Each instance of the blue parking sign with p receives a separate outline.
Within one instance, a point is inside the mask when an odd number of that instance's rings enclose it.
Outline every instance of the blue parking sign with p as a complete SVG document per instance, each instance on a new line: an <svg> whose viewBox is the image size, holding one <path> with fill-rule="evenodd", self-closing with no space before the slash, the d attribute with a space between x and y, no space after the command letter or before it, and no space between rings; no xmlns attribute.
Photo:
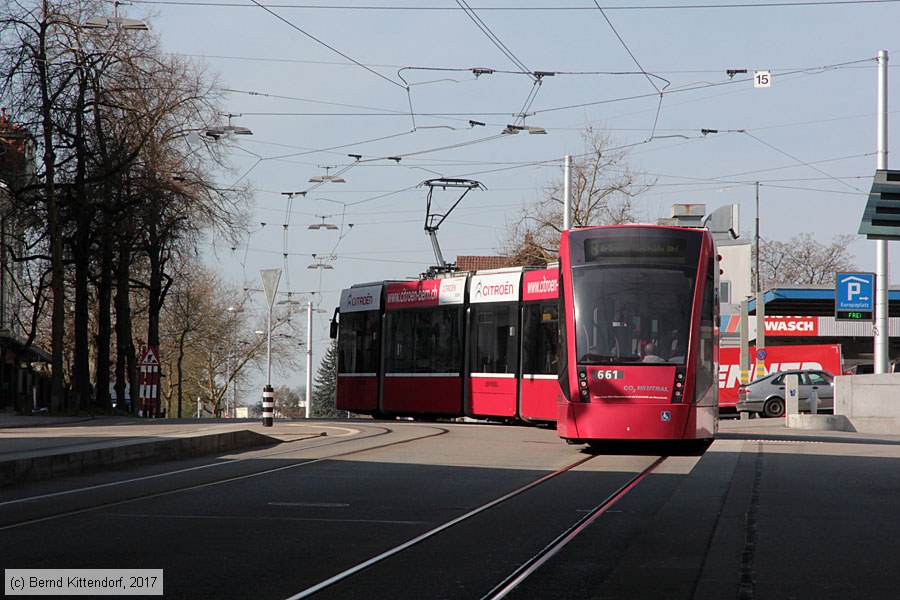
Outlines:
<svg viewBox="0 0 900 600"><path fill-rule="evenodd" d="M872 320L874 311L875 273L838 273L836 277L835 300L835 319L856 321L867 320Z"/></svg>

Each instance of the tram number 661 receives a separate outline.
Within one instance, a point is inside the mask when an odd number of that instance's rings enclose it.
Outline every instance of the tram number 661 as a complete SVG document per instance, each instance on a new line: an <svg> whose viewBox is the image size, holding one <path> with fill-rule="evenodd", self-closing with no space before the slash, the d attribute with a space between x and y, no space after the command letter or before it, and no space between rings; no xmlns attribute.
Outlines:
<svg viewBox="0 0 900 600"><path fill-rule="evenodd" d="M625 373L621 370L599 370L595 372L595 377L598 379L623 379Z"/></svg>

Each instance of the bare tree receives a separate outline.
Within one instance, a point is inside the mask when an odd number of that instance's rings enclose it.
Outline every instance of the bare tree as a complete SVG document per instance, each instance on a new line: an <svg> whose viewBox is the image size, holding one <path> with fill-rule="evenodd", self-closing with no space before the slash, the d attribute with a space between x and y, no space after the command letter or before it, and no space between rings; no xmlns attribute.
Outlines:
<svg viewBox="0 0 900 600"><path fill-rule="evenodd" d="M164 395L171 414L182 416L185 398L203 397L215 415L221 414L237 387L245 383L249 377L262 373L265 367L267 351L265 329L265 315L254 315L251 311L246 293L236 286L225 282L221 275L193 260L189 265L180 265L178 271L191 271L191 277L180 277L174 281L161 315L160 350L167 371L172 374L164 388ZM282 370L297 368L302 353L297 351L300 332L293 324L294 305L281 306L273 316L272 360L275 367Z"/></svg>
<svg viewBox="0 0 900 600"><path fill-rule="evenodd" d="M101 232L100 255L111 267L114 250L118 244L117 319L124 323L118 328L117 374L123 372L133 353L133 342L128 337L130 318L126 288L140 288L146 305L146 344L152 348L160 345L160 314L169 288L178 277L190 277L190 271L180 272L169 265L185 263L177 255L193 253L205 229L212 227L231 237L242 217L237 201L245 196L245 189L219 190L213 180L213 169L226 168L216 145L190 144L191 135L209 128L218 117L218 94L213 81L200 67L153 49L128 63L132 82L116 95L118 110L138 115L138 119L110 118L106 126L126 146L131 140L139 140L133 160L119 172L107 213L110 223ZM97 294L108 301L112 278L101 278ZM100 304L99 314L109 314L108 305ZM103 378L102 363L98 365L98 380Z"/></svg>
<svg viewBox="0 0 900 600"><path fill-rule="evenodd" d="M833 284L836 272L857 270L849 247L856 239L855 235L844 234L835 236L829 245L819 243L811 233L803 233L785 242L766 239L761 239L759 250L760 276L762 288L776 284Z"/></svg>
<svg viewBox="0 0 900 600"><path fill-rule="evenodd" d="M90 399L107 407L113 303L115 307L116 369L117 395L123 396L126 378L136 392L131 291L138 287L144 292L138 300L147 315L146 342L159 345L159 315L171 282L184 274L168 269L174 255L196 248L202 232L212 227L230 237L243 216L237 208L245 190L220 190L213 181L212 171L223 167L222 154L212 145L190 146L189 134L209 129L218 118L220 95L213 80L200 67L162 52L157 39L149 33L131 34L121 28L87 31L80 24L108 7L91 0L43 0L37 4L7 2L0 10L0 103L13 108L12 120L31 133L39 160L32 182L15 189L14 205L31 229L17 244L30 249L15 260L40 261L47 272L45 295L50 304L50 332L46 339L52 351L52 409L60 409L67 373L72 385L74 410L85 406ZM90 362L94 359L96 396L91 381ZM36 311L45 302L28 300ZM38 312L30 322L40 322ZM30 291L44 292L44 285Z"/></svg>
<svg viewBox="0 0 900 600"><path fill-rule="evenodd" d="M571 223L573 227L593 225L630 223L635 221L633 198L650 187L642 175L632 170L627 163L628 149L616 148L609 132L588 126L582 136L585 152L573 159L571 190ZM561 179L549 184L544 190L543 197L526 206L515 220L509 224L506 238L503 244L507 255L516 257L517 264L538 265L554 259L558 251L559 237L563 227L564 183Z"/></svg>
<svg viewBox="0 0 900 600"><path fill-rule="evenodd" d="M286 386L280 386L274 389L275 414L279 417L300 417L305 416L305 410L302 410L300 404L305 395L305 389L302 387L292 389Z"/></svg>

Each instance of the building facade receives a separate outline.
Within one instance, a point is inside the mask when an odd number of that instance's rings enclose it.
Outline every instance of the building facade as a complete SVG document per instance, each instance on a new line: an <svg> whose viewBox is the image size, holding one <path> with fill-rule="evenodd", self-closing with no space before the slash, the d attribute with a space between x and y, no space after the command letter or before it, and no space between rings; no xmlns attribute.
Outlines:
<svg viewBox="0 0 900 600"><path fill-rule="evenodd" d="M34 146L32 138L25 129L11 122L4 112L0 112L0 410L14 410L26 413L39 408L48 394L50 381L35 368L38 364L49 362L50 356L46 351L27 342L23 320L30 321L30 317L26 317L23 285L25 264L20 258L24 253L24 231L12 202L34 179Z"/></svg>

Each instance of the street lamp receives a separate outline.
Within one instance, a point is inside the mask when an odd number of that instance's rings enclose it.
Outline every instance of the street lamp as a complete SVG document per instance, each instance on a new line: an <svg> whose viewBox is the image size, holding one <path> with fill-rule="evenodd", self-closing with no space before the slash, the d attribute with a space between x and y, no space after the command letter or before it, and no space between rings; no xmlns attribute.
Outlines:
<svg viewBox="0 0 900 600"><path fill-rule="evenodd" d="M308 226L308 229L313 230L323 229L330 230L337 230L338 228L336 224L330 223L326 223L325 220L327 216L316 215L316 217L322 219L321 223L312 224Z"/></svg>
<svg viewBox="0 0 900 600"><path fill-rule="evenodd" d="M526 131L530 134L545 134L548 132L544 128L536 126L529 126L508 124L501 134L517 134L521 131Z"/></svg>
<svg viewBox="0 0 900 600"><path fill-rule="evenodd" d="M125 30L148 30L149 28L145 22L140 20L121 17L117 15L117 8L122 3L117 0L113 2L114 6L114 16L110 17L99 17L89 19L82 24L82 27L88 29L105 29L112 25Z"/></svg>
<svg viewBox="0 0 900 600"><path fill-rule="evenodd" d="M312 305L312 301L308 301L307 306L307 342L306 381L306 397L305 418L310 419L311 403L312 371L312 318L313 312L320 313L325 313L326 311L322 309L313 309Z"/></svg>
<svg viewBox="0 0 900 600"><path fill-rule="evenodd" d="M311 177L308 181L312 183L322 183L328 181L335 183L343 183L347 181L338 175L329 175L328 173L331 168L337 168L333 166L320 166L320 168L324 168L326 172L325 175L315 176Z"/></svg>
<svg viewBox="0 0 900 600"><path fill-rule="evenodd" d="M229 358L231 377L230 385L232 386L231 411L230 413L233 419L236 412L236 391L237 393L236 370L234 352L229 352ZM230 306L225 310L232 315L243 312L243 308L239 306ZM226 411L228 411L227 402L226 400Z"/></svg>
<svg viewBox="0 0 900 600"><path fill-rule="evenodd" d="M333 260L337 257L333 256L335 255L318 258L316 253L312 254L312 256L318 262L308 265L307 269L323 269L330 270L334 268L325 261L328 260Z"/></svg>
<svg viewBox="0 0 900 600"><path fill-rule="evenodd" d="M228 120L228 124L226 125L210 127L204 131L204 135L217 140L222 137L228 135L251 135L254 133L249 128L236 125L232 125L231 121L232 117L239 117L243 115L239 114L235 114L229 113L222 116L226 116Z"/></svg>

